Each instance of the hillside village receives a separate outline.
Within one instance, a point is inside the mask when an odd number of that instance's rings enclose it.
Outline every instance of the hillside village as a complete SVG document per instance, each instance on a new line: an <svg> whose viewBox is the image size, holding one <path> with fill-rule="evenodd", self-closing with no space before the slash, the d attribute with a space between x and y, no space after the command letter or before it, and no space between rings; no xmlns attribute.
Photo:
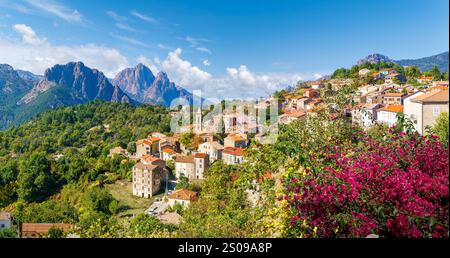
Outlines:
<svg viewBox="0 0 450 258"><path fill-rule="evenodd" d="M138 197L149 198L164 189L168 195L163 199L169 204L164 207L172 207L178 204L185 206L198 198L198 193L187 189L165 189L169 180L175 184L182 178L186 178L192 182L203 180L210 165L214 162L221 160L228 165L238 165L245 162L246 150L250 145L252 141L260 141L264 134L260 129L264 127L251 115L239 114L224 114L223 121L225 136L221 141L217 134L205 132L204 124L217 128L221 126L207 121L202 121L202 113L199 108L194 114L193 124L187 127L192 131L168 136L155 131L145 139L137 140L136 145L136 152L129 157L138 161L133 168L133 178L132 182L133 194ZM353 100L353 105L345 110L346 115L351 116L351 121L367 129L377 123L386 125L390 127L395 125L402 115L411 120L416 131L425 135L427 128L433 126L437 118L441 113L449 111L449 81L435 81L432 76L419 76L415 86L406 83L406 77L391 68L372 73L379 84L369 84L358 87ZM332 79L309 82L301 88L284 94L278 98L272 96L253 105L257 113L274 105L282 109L282 113L278 118L279 124L287 124L297 119L301 119L321 107L325 103L321 98L321 92L327 88L338 89L344 85L352 84L352 79ZM149 212L160 217L166 210L153 207ZM191 133L191 140L188 145L181 143L180 139L185 135ZM362 69L357 73L361 76L367 76L369 69ZM213 117L212 121L220 121L220 117ZM173 163L172 169L168 168L168 163Z"/></svg>
<svg viewBox="0 0 450 258"><path fill-rule="evenodd" d="M288 124L296 120L305 118L325 105L323 98L327 90L340 90L344 85L355 85L355 78L331 78L301 83L292 90L278 92L271 96L256 103L241 103L248 110L239 114L228 110L221 114L208 114L209 110L195 109L192 118L192 124L183 127L176 133L149 132L147 137L136 141L132 152L119 146L110 149L109 156L118 155L135 162L131 172L131 189L125 189L136 198L152 199L150 206L145 210L146 214L154 216L164 223L179 224L183 219L178 211L184 209L199 198L200 192L182 186L197 184L207 177L209 167L215 162L221 161L227 165L239 165L246 162L246 153L253 142L263 142L267 132L267 119L261 119L258 115L265 114L272 105L280 109L278 119L279 124ZM414 84L408 83L406 76L391 68L384 68L377 70L363 68L357 71L357 76L371 83L356 86L351 105L346 108L345 113L351 122L367 129L376 124L384 124L390 127L395 125L399 119L408 118L418 133L426 134L429 127L433 125L440 114L449 111L449 81L436 80L431 76L419 75ZM23 237L33 237L45 234L51 229L55 227L68 232L74 225L61 223L23 223L20 231ZM7 228L12 226L10 213L1 212L0 217L1 228ZM248 192L248 199L252 202L259 197L257 192ZM223 126L223 133L213 133L218 131ZM265 177L273 178L269 172Z"/></svg>

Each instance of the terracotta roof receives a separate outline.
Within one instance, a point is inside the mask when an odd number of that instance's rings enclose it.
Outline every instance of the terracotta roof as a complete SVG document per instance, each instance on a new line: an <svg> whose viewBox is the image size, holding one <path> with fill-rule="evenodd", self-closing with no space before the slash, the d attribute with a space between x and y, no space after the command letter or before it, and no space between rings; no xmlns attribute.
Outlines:
<svg viewBox="0 0 450 258"><path fill-rule="evenodd" d="M449 81L437 81L433 82L433 85L438 86L447 86L448 88L449 84Z"/></svg>
<svg viewBox="0 0 450 258"><path fill-rule="evenodd" d="M405 95L406 94L402 93L395 92L393 93L386 93L382 96L387 97L401 97Z"/></svg>
<svg viewBox="0 0 450 258"><path fill-rule="evenodd" d="M197 153L193 156L196 158L206 158L208 155L209 154L201 153Z"/></svg>
<svg viewBox="0 0 450 258"><path fill-rule="evenodd" d="M307 114L305 113L307 112L305 112L301 110L290 110L285 112L285 115L291 117L301 117Z"/></svg>
<svg viewBox="0 0 450 258"><path fill-rule="evenodd" d="M225 138L229 138L233 140L234 141L246 141L246 139L239 135L229 135Z"/></svg>
<svg viewBox="0 0 450 258"><path fill-rule="evenodd" d="M74 226L72 224L58 223L23 223L22 226L22 233L32 233L43 234L47 234L50 228L55 227L59 228L66 232Z"/></svg>
<svg viewBox="0 0 450 258"><path fill-rule="evenodd" d="M0 212L0 220L11 220L11 214L7 212Z"/></svg>
<svg viewBox="0 0 450 258"><path fill-rule="evenodd" d="M225 147L225 149L223 151L224 154L228 154L236 156L243 156L243 149L241 148L229 147Z"/></svg>
<svg viewBox="0 0 450 258"><path fill-rule="evenodd" d="M435 85L437 86L433 86L427 89L430 91L446 90L450 89L449 88L447 84L447 86L443 85Z"/></svg>
<svg viewBox="0 0 450 258"><path fill-rule="evenodd" d="M177 153L172 149L169 148L161 150L166 153L170 154Z"/></svg>
<svg viewBox="0 0 450 258"><path fill-rule="evenodd" d="M140 170L147 170L152 171L158 168L158 166L157 165L149 164L144 164L140 162L139 162L135 164L134 167Z"/></svg>
<svg viewBox="0 0 450 258"><path fill-rule="evenodd" d="M142 140L138 140L136 143L137 145L141 144L150 145L148 146L152 145L152 142L147 139L140 139Z"/></svg>
<svg viewBox="0 0 450 258"><path fill-rule="evenodd" d="M385 111L397 113L403 113L403 105L392 105L382 108L381 108L376 111Z"/></svg>
<svg viewBox="0 0 450 258"><path fill-rule="evenodd" d="M187 189L180 189L175 191L167 197L170 199L176 199L181 200L194 201L198 199L198 195L197 192L191 191Z"/></svg>
<svg viewBox="0 0 450 258"><path fill-rule="evenodd" d="M411 101L415 102L424 103L443 102L449 102L449 91L447 90L442 90L440 91L432 91L417 97L411 100Z"/></svg>
<svg viewBox="0 0 450 258"><path fill-rule="evenodd" d="M180 156L176 157L176 158L175 162L186 163L193 163L194 161L194 157L192 156Z"/></svg>
<svg viewBox="0 0 450 258"><path fill-rule="evenodd" d="M142 161L146 163L152 163L156 161L162 161L162 160L149 154L143 156L139 159Z"/></svg>
<svg viewBox="0 0 450 258"><path fill-rule="evenodd" d="M431 80L434 78L431 76L421 76L417 79L426 80Z"/></svg>
<svg viewBox="0 0 450 258"><path fill-rule="evenodd" d="M160 138L156 137L150 137L149 140L153 142L157 142L161 140Z"/></svg>

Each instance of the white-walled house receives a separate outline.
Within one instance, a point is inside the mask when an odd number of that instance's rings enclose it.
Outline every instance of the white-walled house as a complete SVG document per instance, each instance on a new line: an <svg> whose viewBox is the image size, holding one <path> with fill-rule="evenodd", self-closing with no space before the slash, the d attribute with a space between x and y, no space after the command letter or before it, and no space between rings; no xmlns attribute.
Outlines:
<svg viewBox="0 0 450 258"><path fill-rule="evenodd" d="M365 105L359 108L352 110L352 121L355 123L360 125L361 127L366 128L371 127L377 119L377 114L376 110L377 110L383 106L380 104L365 104Z"/></svg>
<svg viewBox="0 0 450 258"><path fill-rule="evenodd" d="M421 127L421 124L419 125L418 117L422 117L422 112L421 110L420 103L410 101L413 99L420 96L425 94L425 92L419 91L416 92L408 96L403 100L404 104L404 111L405 117L409 118L413 124L415 129L415 130L419 132L419 127Z"/></svg>
<svg viewBox="0 0 450 258"><path fill-rule="evenodd" d="M177 151L176 153L173 149L169 148L166 148L168 149L163 149L161 152L161 159L165 161L167 161L175 159L175 158L177 154Z"/></svg>
<svg viewBox="0 0 450 258"><path fill-rule="evenodd" d="M209 155L204 153L196 153L194 156L194 173L193 178L196 179L204 179L204 175L205 171L209 168Z"/></svg>
<svg viewBox="0 0 450 258"><path fill-rule="evenodd" d="M178 156L175 161L175 174L176 178L185 177L189 178L190 176L194 175L195 169L194 157L192 156Z"/></svg>
<svg viewBox="0 0 450 258"><path fill-rule="evenodd" d="M377 110L377 122L379 123L383 123L389 126L390 127L396 124L397 120L397 115L401 113L403 113L403 105L391 105Z"/></svg>
<svg viewBox="0 0 450 258"><path fill-rule="evenodd" d="M226 147L223 151L222 156L222 158L225 164L232 165L242 164L245 160L244 158L243 149L241 148L230 147Z"/></svg>
<svg viewBox="0 0 450 258"><path fill-rule="evenodd" d="M7 212L0 212L0 231L6 229L7 229L11 227L11 214Z"/></svg>
<svg viewBox="0 0 450 258"><path fill-rule="evenodd" d="M220 142L214 141L212 142L207 142L203 143L198 146L198 150L200 153L204 153L209 155L210 163L211 163L222 158L222 152L224 148L224 146L219 143Z"/></svg>

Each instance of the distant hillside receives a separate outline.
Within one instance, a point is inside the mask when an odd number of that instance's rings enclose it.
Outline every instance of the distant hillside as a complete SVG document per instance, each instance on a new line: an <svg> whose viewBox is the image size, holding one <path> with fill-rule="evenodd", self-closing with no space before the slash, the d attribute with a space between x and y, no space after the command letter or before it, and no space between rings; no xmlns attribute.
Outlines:
<svg viewBox="0 0 450 258"><path fill-rule="evenodd" d="M426 71L431 69L433 65L437 65L441 71L449 71L449 51L439 54L427 57L416 59L412 59L394 60L384 55L375 53L357 61L357 64L360 65L366 62L373 63L377 63L382 61L387 62L393 62L403 66L418 66L421 71Z"/></svg>
<svg viewBox="0 0 450 258"><path fill-rule="evenodd" d="M403 66L418 66L421 70L422 71L430 70L431 69L433 65L437 65L440 70L443 71L449 71L449 52L445 52L440 54L428 57L421 58L417 59L406 59L395 61L397 63Z"/></svg>

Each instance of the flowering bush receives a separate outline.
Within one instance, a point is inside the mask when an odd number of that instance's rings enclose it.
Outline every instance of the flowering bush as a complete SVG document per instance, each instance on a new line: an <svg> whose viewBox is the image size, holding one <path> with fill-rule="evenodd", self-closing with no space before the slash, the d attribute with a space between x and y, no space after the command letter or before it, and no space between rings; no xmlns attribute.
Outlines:
<svg viewBox="0 0 450 258"><path fill-rule="evenodd" d="M372 233L385 237L448 237L449 205L449 164L448 147L443 145L433 136L425 137L415 134L395 133L390 130L383 139L375 139L363 133L359 133L358 140L328 148L318 167L317 162L312 161L313 166L302 169L302 173L295 173L282 180L284 187L284 199L293 215L290 222L293 229L304 228L305 220L313 230L303 233L307 236L330 237L364 237Z"/></svg>

